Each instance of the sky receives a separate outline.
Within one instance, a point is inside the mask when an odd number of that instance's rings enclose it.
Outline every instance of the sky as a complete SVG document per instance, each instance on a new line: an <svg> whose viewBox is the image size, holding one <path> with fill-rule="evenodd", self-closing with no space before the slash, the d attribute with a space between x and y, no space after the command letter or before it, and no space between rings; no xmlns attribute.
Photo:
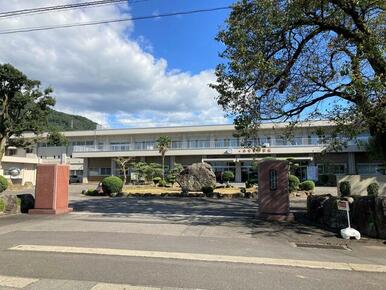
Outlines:
<svg viewBox="0 0 386 290"><path fill-rule="evenodd" d="M0 63L10 63L25 73L29 78L40 80L43 88L50 85L54 90L54 96L57 102L55 109L68 113L81 115L91 119L106 127L116 128L125 127L143 127L232 123L215 101L216 92L207 85L215 81L214 68L221 61L217 54L224 48L214 38L226 19L229 10L186 15L92 26L4 35L0 35ZM182 11L228 6L235 1L228 0L133 0L128 3L112 5L14 17L0 19L0 31L19 28L76 23L127 17L136 17ZM45 0L9 0L2 3L1 12L29 8L91 1L87 0L78 1L70 0L51 1Z"/></svg>

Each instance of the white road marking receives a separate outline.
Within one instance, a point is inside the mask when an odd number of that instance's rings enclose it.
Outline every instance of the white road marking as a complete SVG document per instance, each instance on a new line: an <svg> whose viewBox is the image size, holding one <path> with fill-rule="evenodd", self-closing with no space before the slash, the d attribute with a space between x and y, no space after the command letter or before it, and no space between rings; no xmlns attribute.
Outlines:
<svg viewBox="0 0 386 290"><path fill-rule="evenodd" d="M176 252L144 251L136 250L101 248L74 247L62 246L31 245L20 245L9 248L9 250L21 251L44 252L83 254L121 256L132 257L153 258L168 259L187 260L211 262L239 263L246 264L280 266L336 270L373 272L382 273L386 273L386 265L368 264L360 264L341 262L318 261L304 260L257 257L235 256L190 253Z"/></svg>
<svg viewBox="0 0 386 290"><path fill-rule="evenodd" d="M161 290L161 288L147 287L141 286L137 286L121 284L115 284L103 283L99 283L92 288L89 290Z"/></svg>
<svg viewBox="0 0 386 290"><path fill-rule="evenodd" d="M8 276L1 276L0 274L0 286L5 287L23 288L33 283L38 281L38 279L27 278Z"/></svg>

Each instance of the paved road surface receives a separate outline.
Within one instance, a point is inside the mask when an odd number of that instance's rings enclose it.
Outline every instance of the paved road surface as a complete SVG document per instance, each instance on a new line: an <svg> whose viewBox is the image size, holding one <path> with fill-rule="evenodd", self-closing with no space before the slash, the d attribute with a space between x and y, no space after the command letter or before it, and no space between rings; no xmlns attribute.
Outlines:
<svg viewBox="0 0 386 290"><path fill-rule="evenodd" d="M72 205L76 210L73 214L62 216L12 216L0 218L0 289L148 289L221 289L384 289L386 284L386 245L380 240L343 241L334 234L305 224L270 223L254 218L257 206L253 200L223 200L160 198L88 198L73 198ZM341 249L308 248L296 247L295 244L304 242L338 247L342 245Z"/></svg>

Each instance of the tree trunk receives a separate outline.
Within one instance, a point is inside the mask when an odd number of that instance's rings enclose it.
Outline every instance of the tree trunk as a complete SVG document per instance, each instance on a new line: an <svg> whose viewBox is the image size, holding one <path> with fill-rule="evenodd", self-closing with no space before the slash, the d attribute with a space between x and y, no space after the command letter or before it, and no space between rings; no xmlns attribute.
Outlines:
<svg viewBox="0 0 386 290"><path fill-rule="evenodd" d="M6 137L4 137L0 139L0 171L2 168L2 161L3 157L5 154L5 153Z"/></svg>
<svg viewBox="0 0 386 290"><path fill-rule="evenodd" d="M123 181L124 183L125 186L127 181L126 168L123 168L123 171L124 179Z"/></svg>
<svg viewBox="0 0 386 290"><path fill-rule="evenodd" d="M162 154L162 171L163 181L165 178L164 163L165 158L165 154L163 152Z"/></svg>

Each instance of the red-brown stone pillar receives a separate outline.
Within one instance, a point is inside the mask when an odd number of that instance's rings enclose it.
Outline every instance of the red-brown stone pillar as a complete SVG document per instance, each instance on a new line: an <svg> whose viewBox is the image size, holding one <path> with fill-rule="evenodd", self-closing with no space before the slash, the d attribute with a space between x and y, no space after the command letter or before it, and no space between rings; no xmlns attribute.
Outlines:
<svg viewBox="0 0 386 290"><path fill-rule="evenodd" d="M35 193L35 208L28 211L31 214L63 214L72 211L72 208L68 208L69 171L69 166L64 164L39 164L37 167L37 171Z"/></svg>
<svg viewBox="0 0 386 290"><path fill-rule="evenodd" d="M259 217L265 218L271 220L287 220L292 218L289 214L289 200L288 167L288 161L272 160L266 160L259 163L258 182L258 189Z"/></svg>

